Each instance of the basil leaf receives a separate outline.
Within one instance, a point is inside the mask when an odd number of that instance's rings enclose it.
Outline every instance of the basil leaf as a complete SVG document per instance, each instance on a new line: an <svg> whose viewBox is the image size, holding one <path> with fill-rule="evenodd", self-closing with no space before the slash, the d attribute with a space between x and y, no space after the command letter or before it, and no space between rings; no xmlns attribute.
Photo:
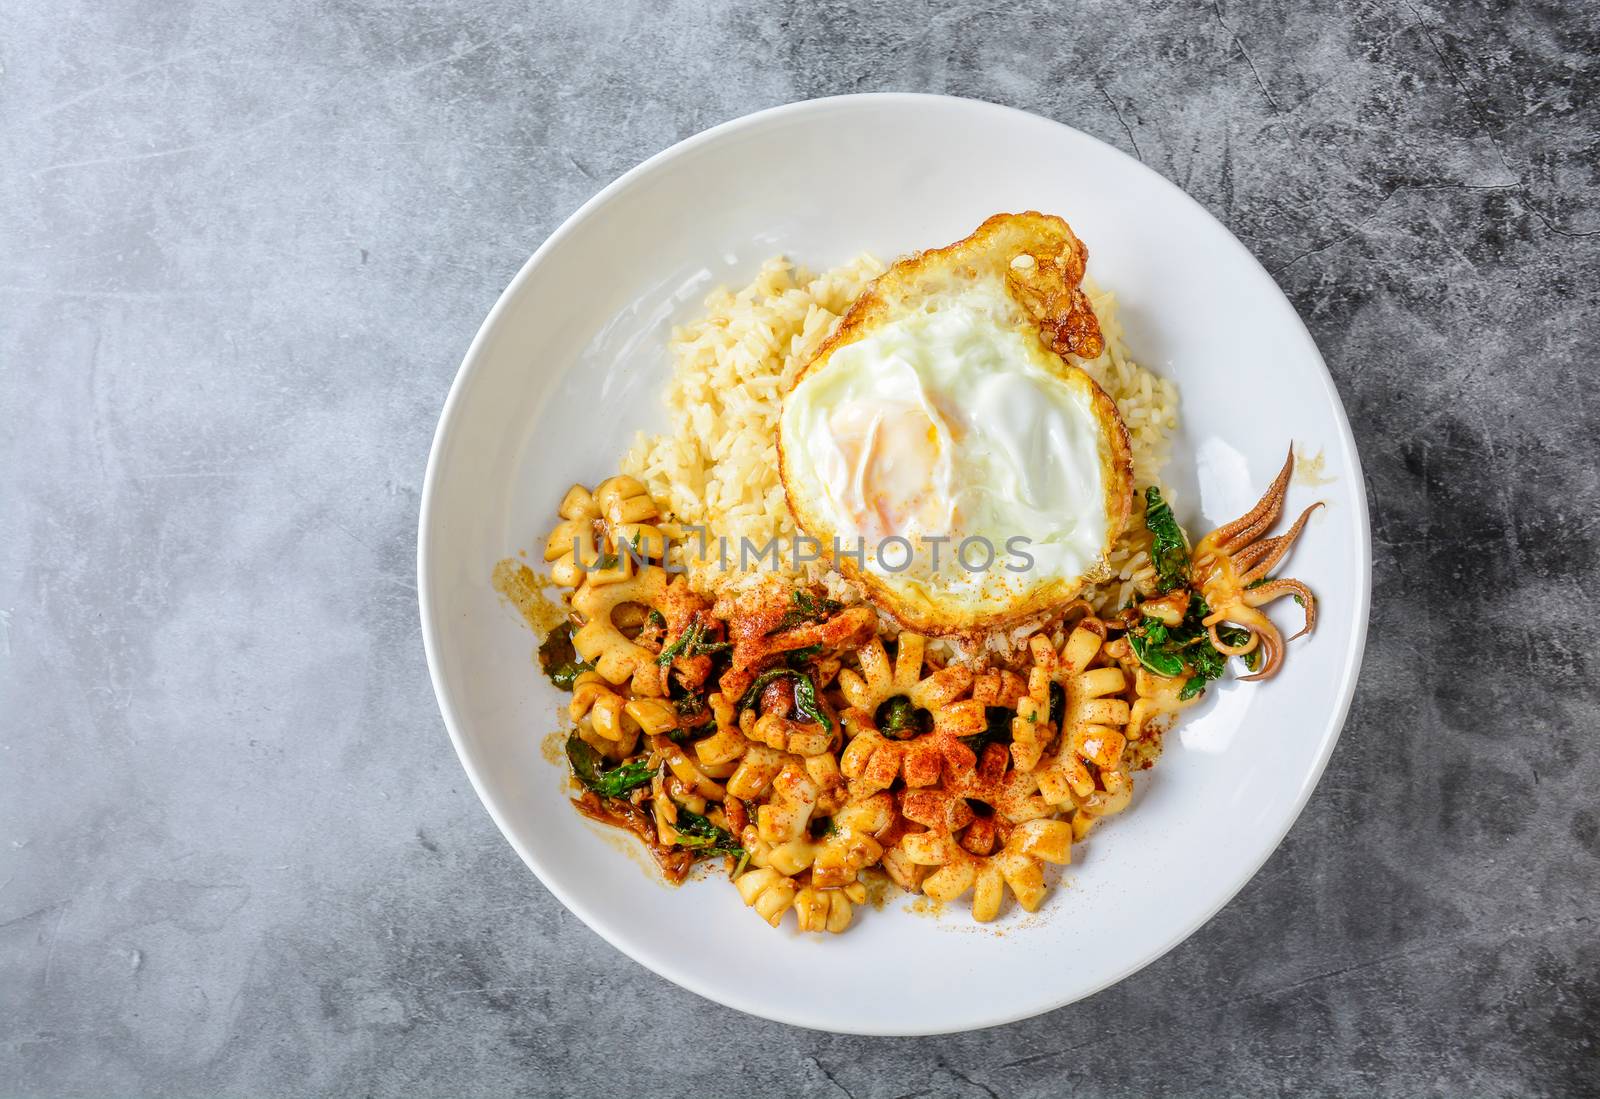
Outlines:
<svg viewBox="0 0 1600 1099"><path fill-rule="evenodd" d="M570 661L557 667L549 672L549 677L554 685L563 690L572 691L576 678L584 672L594 670L594 664L580 661Z"/></svg>
<svg viewBox="0 0 1600 1099"><path fill-rule="evenodd" d="M741 711L756 706L765 687L776 680L787 677L795 680L794 695L796 712L802 717L820 724L830 732L833 728L831 720L818 702L816 685L809 674L791 667L780 666L763 671L752 683L740 700L737 708Z"/></svg>
<svg viewBox="0 0 1600 1099"><path fill-rule="evenodd" d="M593 789L599 780L601 758L596 750L575 734L571 734L566 744L566 754L573 772L582 784Z"/></svg>
<svg viewBox="0 0 1600 1099"><path fill-rule="evenodd" d="M650 781L653 770L647 761L638 761L624 764L609 770L603 770L602 757L594 748L575 734L570 735L566 745L566 753L574 774L583 785L604 797L617 797Z"/></svg>
<svg viewBox="0 0 1600 1099"><path fill-rule="evenodd" d="M786 659L791 666L796 666L821 654L824 645L818 643L790 651L786 655Z"/></svg>
<svg viewBox="0 0 1600 1099"><path fill-rule="evenodd" d="M1188 653L1189 662L1196 674L1207 680L1221 678L1226 670L1226 658L1211 643L1208 637L1202 637Z"/></svg>
<svg viewBox="0 0 1600 1099"><path fill-rule="evenodd" d="M1127 636L1130 646L1141 663L1150 671L1161 676L1172 678L1184 675L1185 669L1183 660L1174 653L1147 643L1146 639L1137 632L1129 632Z"/></svg>
<svg viewBox="0 0 1600 1099"><path fill-rule="evenodd" d="M759 674L741 698L737 708L741 711L756 706L759 701L760 694L765 687L779 678L797 676L801 674L794 669L786 667L775 667L767 670Z"/></svg>
<svg viewBox="0 0 1600 1099"><path fill-rule="evenodd" d="M1205 677L1198 674L1189 678L1185 683L1178 696L1180 701L1185 701L1194 697L1202 692L1207 681Z"/></svg>
<svg viewBox="0 0 1600 1099"><path fill-rule="evenodd" d="M707 630L706 624L697 618L688 625L676 641L664 648L656 658L659 666L668 666L677 656L690 657L713 654L731 648L731 642L709 642L704 640Z"/></svg>
<svg viewBox="0 0 1600 1099"><path fill-rule="evenodd" d="M996 706L985 707L986 727L983 732L960 738L964 743L976 753L980 754L989 743L1009 743L1012 735L1012 720L1015 716L1015 712L1009 708Z"/></svg>
<svg viewBox="0 0 1600 1099"><path fill-rule="evenodd" d="M818 599L807 590L796 588L792 594L793 608L784 614L775 627L767 633L769 637L806 623L823 619L843 608L843 604L831 599Z"/></svg>
<svg viewBox="0 0 1600 1099"><path fill-rule="evenodd" d="M833 730L832 722L818 700L815 683L809 675L801 673L796 675L794 694L797 712L802 716L821 724L829 732Z"/></svg>
<svg viewBox="0 0 1600 1099"><path fill-rule="evenodd" d="M891 739L908 739L917 735L919 730L915 707L905 695L896 695L887 700L879 707L875 720L881 734Z"/></svg>
<svg viewBox="0 0 1600 1099"><path fill-rule="evenodd" d="M1156 486L1146 488L1146 507L1145 524L1152 535L1151 560L1157 572L1159 592L1165 593L1188 583L1190 562L1188 549L1181 529L1177 523L1171 509Z"/></svg>
<svg viewBox="0 0 1600 1099"><path fill-rule="evenodd" d="M563 624L550 632L539 647L538 655L542 670L560 690L571 690L578 675L594 668L594 664L580 660L572 644L572 632L569 624Z"/></svg>
<svg viewBox="0 0 1600 1099"><path fill-rule="evenodd" d="M679 843L705 857L721 855L745 856L745 850L736 838L728 831L717 826L706 817L678 805L676 822L672 826L679 835Z"/></svg>
<svg viewBox="0 0 1600 1099"><path fill-rule="evenodd" d="M1231 647L1239 647L1248 643L1251 637L1250 631L1242 627L1226 625L1219 625L1217 629L1217 635L1222 642Z"/></svg>
<svg viewBox="0 0 1600 1099"><path fill-rule="evenodd" d="M697 620L690 623L675 641L663 648L656 658L659 666L668 666L678 655L687 655L686 651L693 640L698 636L700 625Z"/></svg>

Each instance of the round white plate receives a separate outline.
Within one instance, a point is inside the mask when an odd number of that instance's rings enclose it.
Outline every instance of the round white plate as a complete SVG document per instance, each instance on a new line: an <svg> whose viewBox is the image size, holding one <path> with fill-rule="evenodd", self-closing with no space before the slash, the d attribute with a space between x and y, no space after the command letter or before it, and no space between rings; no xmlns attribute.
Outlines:
<svg viewBox="0 0 1600 1099"><path fill-rule="evenodd" d="M1056 122L979 101L899 94L839 97L772 109L716 127L647 160L592 198L537 250L503 294L472 343L446 402L426 473L419 533L419 592L427 658L445 722L471 782L502 832L548 889L601 936L650 969L692 991L749 1013L812 1028L870 1034L932 1034L1001 1024L1069 1003L1133 973L1182 941L1232 897L1267 859L1305 804L1332 751L1354 689L1366 630L1370 583L1368 523L1360 464L1343 410L1313 341L1269 276L1229 232L1171 183L1113 148ZM1032 209L1064 215L1089 247L1091 276L1117 293L1135 358L1179 384L1184 425L1169 470L1182 520L1196 535L1248 508L1278 469L1290 439L1307 454L1323 453L1325 484L1293 487L1288 511L1324 499L1287 567L1321 596L1317 633L1291 645L1283 673L1267 684L1225 683L1183 718L1156 769L1141 774L1132 808L1091 835L1038 915L1013 912L986 928L972 924L961 901L939 918L912 913L902 898L862 912L846 935L815 936L768 928L718 875L672 890L566 803L562 768L542 757L541 740L563 725L563 701L532 660L537 640L489 585L495 562L523 548L536 560L565 487L610 476L637 429L660 424L669 327L693 316L716 283L745 284L765 259L780 252L817 271L868 249L882 258L958 240L994 212Z"/></svg>

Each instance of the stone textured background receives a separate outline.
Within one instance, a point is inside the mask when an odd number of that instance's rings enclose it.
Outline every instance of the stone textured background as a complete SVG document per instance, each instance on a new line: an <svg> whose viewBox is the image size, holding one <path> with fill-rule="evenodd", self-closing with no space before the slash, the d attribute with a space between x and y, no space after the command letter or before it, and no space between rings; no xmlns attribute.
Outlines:
<svg viewBox="0 0 1600 1099"><path fill-rule="evenodd" d="M1600 225L1596 181L1600 27L1594 4L1262 3L1125 5L756 3L743 5L285 0L8 0L0 29L0 1093L52 1095L557 1094L891 1096L1238 1094L1552 1095L1600 1094L1600 703L1595 666ZM716 122L788 100L870 89L933 90L997 100L1066 121L1135 154L1196 196L1262 258L1313 330L1348 405L1368 470L1376 539L1374 618L1365 674L1342 742L1305 816L1260 876L1191 942L1091 1001L996 1031L930 1040L868 1040L803 1032L743 1017L672 988L601 943L532 880L477 803L444 737L423 664L413 578L415 516L427 449L443 396L477 324L530 250L587 196L644 156Z"/></svg>

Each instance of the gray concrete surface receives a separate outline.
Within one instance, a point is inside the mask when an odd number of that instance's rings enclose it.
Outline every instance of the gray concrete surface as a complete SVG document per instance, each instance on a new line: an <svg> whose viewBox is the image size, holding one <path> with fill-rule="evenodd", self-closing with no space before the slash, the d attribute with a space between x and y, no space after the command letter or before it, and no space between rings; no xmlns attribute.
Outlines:
<svg viewBox="0 0 1600 1099"><path fill-rule="evenodd" d="M1600 219L1595 168L1600 24L1594 6L1265 3L1126 5L610 4L8 0L0 30L0 1093L30 1095L589 1095L714 1096L1576 1095L1600 1093L1600 711L1595 666ZM530 250L582 200L643 156L716 122L786 100L869 89L931 89L1002 101L1069 122L1136 154L1214 210L1267 265L1315 332L1349 408L1367 465L1376 536L1374 616L1366 672L1338 753L1301 822L1258 878L1200 934L1154 966L1086 1003L996 1031L932 1040L867 1040L808 1033L747 1018L676 990L605 946L527 875L475 800L443 735L422 659L413 580L414 523L428 442L451 376L480 318Z"/></svg>

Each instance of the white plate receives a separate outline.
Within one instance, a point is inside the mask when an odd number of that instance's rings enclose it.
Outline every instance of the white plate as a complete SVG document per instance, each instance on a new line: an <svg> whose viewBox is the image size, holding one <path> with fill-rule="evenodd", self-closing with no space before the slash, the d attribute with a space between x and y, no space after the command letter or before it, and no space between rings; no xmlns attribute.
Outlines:
<svg viewBox="0 0 1600 1099"><path fill-rule="evenodd" d="M509 842L554 895L611 944L680 986L743 1011L806 1027L869 1034L934 1034L1004 1023L1067 1004L1138 970L1187 937L1236 893L1274 850L1306 802L1334 746L1352 694L1365 638L1370 583L1368 522L1359 461L1343 410L1313 341L1268 275L1224 228L1176 187L1120 152L1061 124L982 102L918 95L867 95L820 100L769 110L711 129L644 162L591 199L539 248L500 298L470 348L447 400L428 465L419 530L419 591L427 658L445 722L473 786ZM817 270L869 249L883 258L960 239L993 212L1032 209L1064 215L1091 250L1090 274L1119 295L1128 340L1138 360L1179 383L1185 427L1168 474L1180 491L1180 518L1197 534L1244 511L1277 471L1289 440L1325 458L1326 485L1293 488L1289 510L1324 499L1289 564L1321 597L1322 618L1314 637L1292 644L1283 673L1266 685L1227 683L1183 719L1158 766L1140 777L1134 805L1074 850L1078 861L1035 917L1015 912L984 929L970 923L961 902L939 919L902 911L902 900L864 912L842 937L773 930L747 909L724 879L667 888L566 804L562 770L540 754L563 701L531 660L537 641L489 586L493 564L518 549L540 550L565 487L609 476L636 429L659 423L669 326L691 317L715 283L744 284L766 257L782 252Z"/></svg>

